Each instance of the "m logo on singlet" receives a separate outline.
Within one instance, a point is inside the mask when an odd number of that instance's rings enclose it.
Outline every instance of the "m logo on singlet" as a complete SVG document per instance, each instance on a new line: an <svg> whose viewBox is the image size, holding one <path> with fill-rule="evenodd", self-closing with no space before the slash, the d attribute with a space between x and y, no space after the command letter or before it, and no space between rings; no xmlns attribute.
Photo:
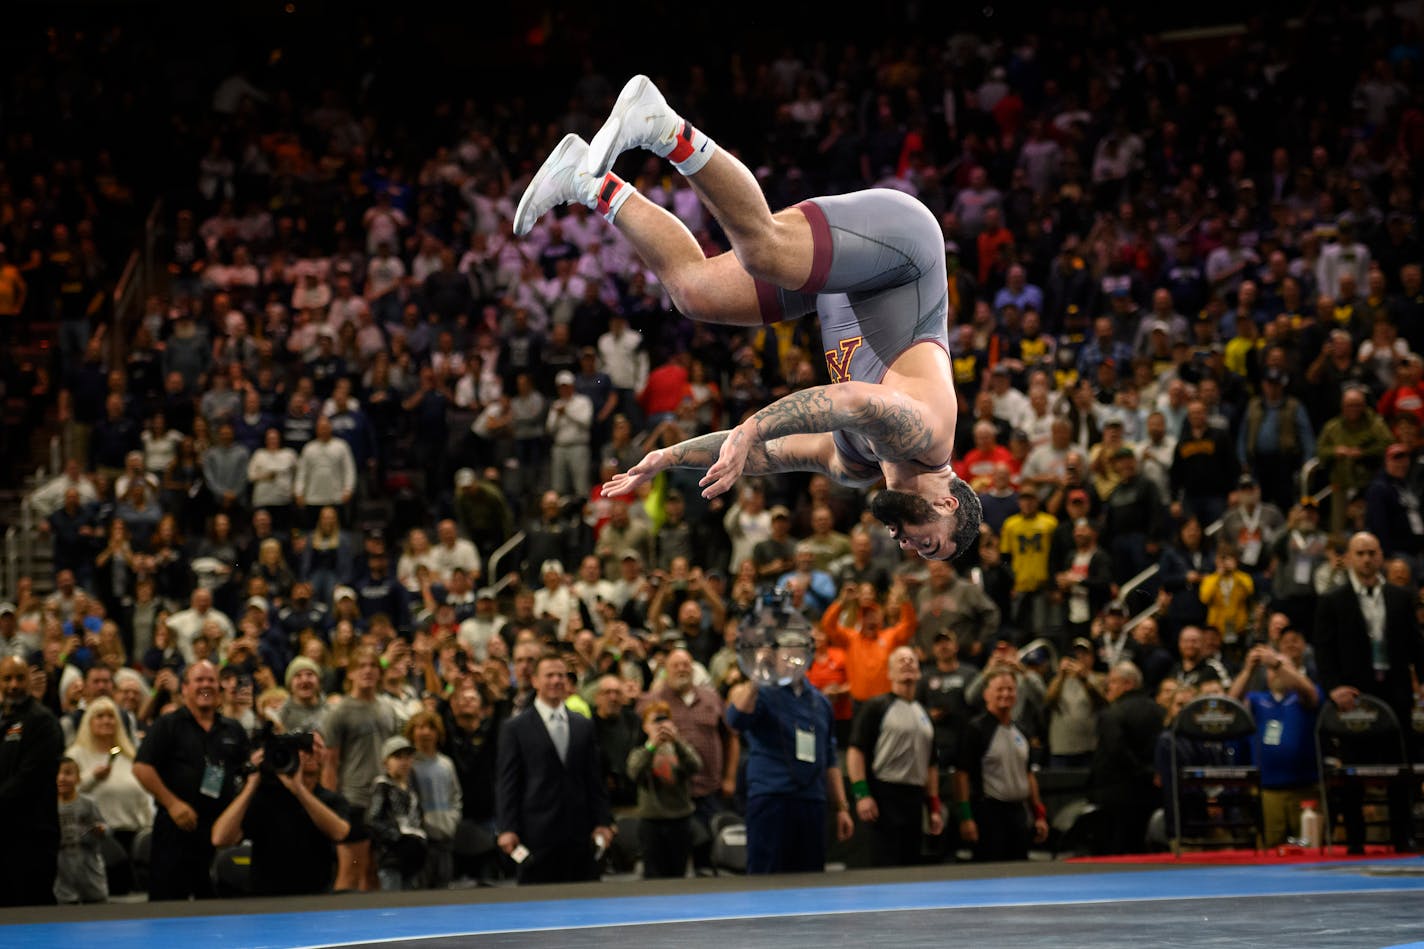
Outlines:
<svg viewBox="0 0 1424 949"><path fill-rule="evenodd" d="M825 352L825 357L832 383L846 382L850 377L850 365L852 357L863 342L863 336L840 340L838 350L829 350Z"/></svg>

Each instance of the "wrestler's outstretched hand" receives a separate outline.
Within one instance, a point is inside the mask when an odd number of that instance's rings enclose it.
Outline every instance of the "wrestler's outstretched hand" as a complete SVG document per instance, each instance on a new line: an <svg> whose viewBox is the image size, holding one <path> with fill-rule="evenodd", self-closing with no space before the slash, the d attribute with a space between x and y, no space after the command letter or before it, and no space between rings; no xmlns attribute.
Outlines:
<svg viewBox="0 0 1424 949"><path fill-rule="evenodd" d="M664 469L664 451L656 450L646 455L641 461L626 472L617 475L603 484L602 493L603 497L619 497L632 495L639 486L650 480Z"/></svg>
<svg viewBox="0 0 1424 949"><path fill-rule="evenodd" d="M751 439L746 424L737 426L723 442L717 459L709 468L699 483L703 490L703 498L710 499L729 491L741 476L747 460Z"/></svg>

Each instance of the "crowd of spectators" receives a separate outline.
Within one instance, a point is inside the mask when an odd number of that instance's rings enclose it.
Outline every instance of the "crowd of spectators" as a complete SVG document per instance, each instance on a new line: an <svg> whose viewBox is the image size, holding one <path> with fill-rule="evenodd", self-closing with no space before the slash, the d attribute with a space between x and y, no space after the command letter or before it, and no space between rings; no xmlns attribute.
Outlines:
<svg viewBox="0 0 1424 949"><path fill-rule="evenodd" d="M1388 579L1418 604L1424 561L1424 302L1418 185L1424 138L1416 25L1340 15L1337 34L1360 42L1325 67L1307 38L1262 28L1208 50L1119 35L1101 16L1067 21L1062 32L995 38L964 31L914 44L798 48L659 77L685 114L745 157L776 207L819 193L888 186L918 196L941 220L950 270L952 361L961 408L953 466L984 501L982 544L956 566L905 556L867 510L865 496L812 474L750 480L728 498L703 500L693 471L671 471L628 502L601 497L600 483L653 448L734 424L779 394L828 380L813 319L736 331L685 321L615 229L577 205L515 239L509 219L532 170L563 132L595 130L622 79L584 63L563 115L541 117L472 100L440 111L429 149L415 152L345 84L307 99L242 72L220 83L200 126L213 134L166 213L156 258L164 276L115 361L84 234L95 207L76 198L118 188L101 161L25 178L23 148L0 179L0 333L52 314L66 469L27 499L53 552L53 593L38 596L29 576L0 608L0 653L29 663L33 698L63 720L75 765L66 781L95 798L108 829L133 834L153 821L143 791L176 827L220 818L147 779L181 734L159 716L180 708L233 720L254 741L266 721L324 732L321 785L343 797L340 888L425 885L504 868L451 861L455 825L499 836L502 723L550 695L594 723L598 820L644 806L657 821L738 808L738 742L721 709L741 675L733 648L737 621L765 586L783 589L817 629L810 681L831 700L844 751L857 710L892 690L891 655L909 645L922 668L914 694L932 719L937 767L978 771L961 736L993 685L995 719L1013 722L1036 767L1089 767L1099 802L1134 812L1152 797L1152 752L1174 698L1229 689L1253 645L1321 682L1343 682L1314 644L1317 600L1350 577L1349 536L1378 537ZM718 254L726 242L687 184L651 159L629 177ZM675 758L682 792L647 787L647 770ZM1117 824L1117 850L1144 846L1136 819ZM1155 695L1155 730L1121 707ZM212 703L196 695L208 669L221 669ZM705 840L692 833L693 865L708 867Z"/></svg>

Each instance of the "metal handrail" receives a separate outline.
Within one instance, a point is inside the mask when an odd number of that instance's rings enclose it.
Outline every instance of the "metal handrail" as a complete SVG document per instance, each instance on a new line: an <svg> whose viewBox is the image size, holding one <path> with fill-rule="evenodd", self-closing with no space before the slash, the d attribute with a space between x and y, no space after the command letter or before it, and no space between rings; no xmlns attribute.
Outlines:
<svg viewBox="0 0 1424 949"><path fill-rule="evenodd" d="M1143 621L1149 618L1154 617L1160 612L1160 604L1155 601L1152 604L1142 611L1129 619L1124 625L1124 631L1128 633Z"/></svg>
<svg viewBox="0 0 1424 949"><path fill-rule="evenodd" d="M508 587L518 579L517 574L511 573L504 576L490 589L497 598L507 587Z"/></svg>
<svg viewBox="0 0 1424 949"><path fill-rule="evenodd" d="M487 578L498 576L497 566L506 555L521 544L526 538L526 533L521 530L513 535L490 555L487 573ZM503 588L497 586L497 590Z"/></svg>
<svg viewBox="0 0 1424 949"><path fill-rule="evenodd" d="M1312 457L1305 462L1300 472L1300 496L1304 497L1310 493L1309 488L1312 476L1321 466L1320 460L1316 457Z"/></svg>
<svg viewBox="0 0 1424 949"><path fill-rule="evenodd" d="M32 576L34 563L33 546L36 529L34 513L29 502L29 493L27 493L21 502L19 533L17 540L17 557L19 573L24 576ZM44 471L40 469L37 473L38 479L42 481Z"/></svg>
<svg viewBox="0 0 1424 949"><path fill-rule="evenodd" d="M159 228L158 219L163 207L163 199L158 197L155 201L145 222L144 245L144 265L142 273L142 282L145 292L145 296L156 287L154 254Z"/></svg>
<svg viewBox="0 0 1424 949"><path fill-rule="evenodd" d="M110 358L114 365L123 363L127 355L126 346L132 335L132 326L140 319L148 295L156 285L154 274L154 257L162 199L156 199L145 219L141 250L137 248L130 254L123 272L113 292L114 307L112 332L108 341Z"/></svg>
<svg viewBox="0 0 1424 949"><path fill-rule="evenodd" d="M1125 605L1127 596L1160 572L1160 564L1152 564L1130 579L1120 587L1117 595L1111 602L1116 605Z"/></svg>
<svg viewBox="0 0 1424 949"><path fill-rule="evenodd" d="M4 591L7 597L14 598L17 594L19 574L19 543L18 538L19 528L12 526L6 530L4 542L5 557L3 581Z"/></svg>
<svg viewBox="0 0 1424 949"><path fill-rule="evenodd" d="M126 357L124 346L127 336L128 315L134 308L134 297L141 291L140 254L138 250L134 250L129 255L124 268L112 292L113 318L113 328L107 340L111 365L121 364Z"/></svg>

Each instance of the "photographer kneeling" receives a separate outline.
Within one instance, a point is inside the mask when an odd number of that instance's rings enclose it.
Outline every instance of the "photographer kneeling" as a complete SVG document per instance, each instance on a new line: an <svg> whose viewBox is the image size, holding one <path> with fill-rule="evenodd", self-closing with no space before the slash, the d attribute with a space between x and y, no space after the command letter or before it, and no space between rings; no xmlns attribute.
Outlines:
<svg viewBox="0 0 1424 949"><path fill-rule="evenodd" d="M348 835L347 805L343 797L318 784L326 746L319 731L280 735L269 735L252 757L253 768L240 792L213 824L212 843L217 847L231 846L245 837L252 841L251 880L253 895L298 895L330 892L334 878L336 845Z"/></svg>

